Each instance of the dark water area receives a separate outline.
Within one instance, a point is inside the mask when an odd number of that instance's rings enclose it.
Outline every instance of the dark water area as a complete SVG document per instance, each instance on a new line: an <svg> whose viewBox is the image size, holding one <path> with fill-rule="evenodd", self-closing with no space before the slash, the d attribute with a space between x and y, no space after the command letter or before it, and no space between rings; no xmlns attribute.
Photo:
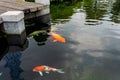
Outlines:
<svg viewBox="0 0 120 80"><path fill-rule="evenodd" d="M120 75L119 77L120 71L120 38L120 11L118 7L120 5L120 1L119 0L113 1L115 0L107 0L109 1L103 0L96 1L89 0L89 2L86 0L82 2L65 6L65 4L61 5L51 5L51 11L52 23L51 30L62 36L66 39L66 43L56 42L51 42L53 41L49 40L49 36L48 33L50 29L48 28L44 28L44 29L34 33L30 34L27 33L27 39L24 45L22 46L16 46L18 45L12 46L8 46L5 38L0 37L0 69L0 73L2 73L2 75L0 75L0 80L120 80ZM51 74L45 74L44 72L44 76L40 76L39 73L35 72L32 71L33 68L39 65L45 65L61 69L66 73L62 74L54 72L49 73ZM68 8L69 10L72 13L68 13ZM63 11L62 9L61 11L61 6L62 6ZM34 29L33 29L34 32L36 30ZM32 29L30 29L31 31L32 32Z"/></svg>

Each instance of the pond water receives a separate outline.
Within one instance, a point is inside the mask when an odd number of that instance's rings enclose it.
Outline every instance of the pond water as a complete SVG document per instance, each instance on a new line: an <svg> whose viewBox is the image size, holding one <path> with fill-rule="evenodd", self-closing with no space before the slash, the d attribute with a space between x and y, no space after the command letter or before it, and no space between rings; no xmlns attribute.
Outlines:
<svg viewBox="0 0 120 80"><path fill-rule="evenodd" d="M53 42L47 38L49 37L44 31L41 33L32 37L28 37L28 42L27 40L26 46L21 47L19 46L9 46L9 51L3 53L7 53L5 55L1 55L0 68L0 80L120 80L120 75L119 77L120 71L120 18L120 12L119 8L117 9L115 8L119 6L120 1L118 0L115 2L109 0L108 2L105 0L106 2L99 0L101 1L95 2L97 1L92 1L88 3L84 1L85 2L76 3L78 5L63 5L55 6L57 5L50 6L55 10L51 10L52 22L51 30L62 36L66 39L66 43L57 42ZM55 72L51 72L50 74L44 74L44 76L40 76L37 72L33 72L32 70L35 66L39 66L37 65L45 65L61 69L65 72L64 74L60 74ZM4 41L5 40L0 40L3 45L8 45L3 43ZM71 13L67 12L68 8ZM0 47L4 49L4 46ZM59 9L54 9L54 8L58 8Z"/></svg>

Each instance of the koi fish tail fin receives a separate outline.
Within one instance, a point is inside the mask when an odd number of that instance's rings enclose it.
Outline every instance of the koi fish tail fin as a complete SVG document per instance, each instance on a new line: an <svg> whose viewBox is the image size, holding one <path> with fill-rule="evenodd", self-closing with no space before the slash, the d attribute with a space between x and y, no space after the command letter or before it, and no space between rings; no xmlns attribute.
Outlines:
<svg viewBox="0 0 120 80"><path fill-rule="evenodd" d="M62 69L58 69L57 72L62 74L65 73Z"/></svg>
<svg viewBox="0 0 120 80"><path fill-rule="evenodd" d="M40 70L39 73L42 77L43 75L43 74Z"/></svg>
<svg viewBox="0 0 120 80"><path fill-rule="evenodd" d="M0 77L2 74L2 72L0 72Z"/></svg>

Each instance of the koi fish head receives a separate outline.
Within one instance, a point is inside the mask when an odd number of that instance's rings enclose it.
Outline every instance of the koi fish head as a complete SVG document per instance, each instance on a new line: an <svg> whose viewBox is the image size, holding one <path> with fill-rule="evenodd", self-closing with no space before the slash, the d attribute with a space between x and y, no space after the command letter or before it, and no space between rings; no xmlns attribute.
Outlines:
<svg viewBox="0 0 120 80"><path fill-rule="evenodd" d="M45 66L37 66L33 68L33 71L37 72L40 71L44 71L45 70Z"/></svg>

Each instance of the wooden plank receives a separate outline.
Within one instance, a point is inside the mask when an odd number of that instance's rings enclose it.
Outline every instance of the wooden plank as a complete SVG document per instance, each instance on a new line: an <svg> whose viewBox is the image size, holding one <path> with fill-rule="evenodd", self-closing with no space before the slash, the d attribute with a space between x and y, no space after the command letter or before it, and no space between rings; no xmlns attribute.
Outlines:
<svg viewBox="0 0 120 80"><path fill-rule="evenodd" d="M37 8L37 10L40 10L46 7L47 6L40 3L36 3L28 2L22 2L22 5L25 5L30 8Z"/></svg>
<svg viewBox="0 0 120 80"><path fill-rule="evenodd" d="M37 11L37 8L35 7L27 6L26 4L22 4L25 2L21 2L9 1L1 1L3 2L11 4L14 4L18 6L18 5L26 9L30 9L30 13L31 12Z"/></svg>
<svg viewBox="0 0 120 80"><path fill-rule="evenodd" d="M1 1L8 1L6 0L0 0ZM17 1L15 0L8 0L11 1Z"/></svg>
<svg viewBox="0 0 120 80"><path fill-rule="evenodd" d="M39 3L27 2L18 2L15 0L0 0L0 14L1 14L8 11L17 11L15 10L25 11L23 12L28 14L25 14L25 19L36 17L36 12L37 12L47 7L48 7L48 5L44 5Z"/></svg>
<svg viewBox="0 0 120 80"><path fill-rule="evenodd" d="M6 7L0 6L0 10L9 11L16 11L17 9Z"/></svg>
<svg viewBox="0 0 120 80"><path fill-rule="evenodd" d="M8 3L0 1L0 6L11 8L23 11L26 13L30 12L30 9L23 6L11 3Z"/></svg>
<svg viewBox="0 0 120 80"><path fill-rule="evenodd" d="M35 11L43 9L43 8L47 6L44 5L39 3L25 2L19 2L12 0L13 1L6 0L2 0L3 2L10 3L23 6L26 8L29 8L30 10L30 12L35 12Z"/></svg>
<svg viewBox="0 0 120 80"><path fill-rule="evenodd" d="M0 14L1 14L7 11L3 10L0 10Z"/></svg>

